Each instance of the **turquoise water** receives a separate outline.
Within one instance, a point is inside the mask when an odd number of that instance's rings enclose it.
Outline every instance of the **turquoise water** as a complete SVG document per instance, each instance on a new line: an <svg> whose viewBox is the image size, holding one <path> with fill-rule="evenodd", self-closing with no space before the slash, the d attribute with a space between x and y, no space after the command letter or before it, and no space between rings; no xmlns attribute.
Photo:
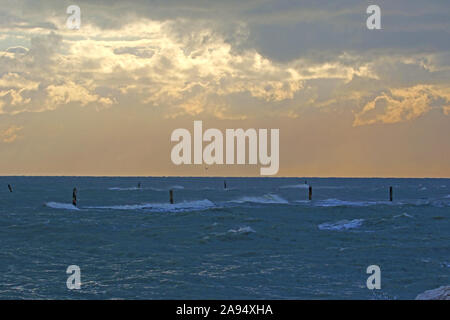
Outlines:
<svg viewBox="0 0 450 320"><path fill-rule="evenodd" d="M223 188L223 178L110 178L68 177L0 177L0 299L41 299L55 298L110 299L411 299L423 291L450 284L450 179L306 179L313 188L313 201L307 201L308 191L305 179L282 178L226 178L227 190ZM379 265L381 269L381 290L371 291L366 288L366 268L370 265ZM68 290L66 269L70 265L78 265L81 270L81 290ZM71 205L73 186L78 188L78 210ZM168 204L170 188L174 191L175 205ZM394 201L389 203L389 185L394 187ZM7 184L12 184L14 192L9 192Z"/></svg>

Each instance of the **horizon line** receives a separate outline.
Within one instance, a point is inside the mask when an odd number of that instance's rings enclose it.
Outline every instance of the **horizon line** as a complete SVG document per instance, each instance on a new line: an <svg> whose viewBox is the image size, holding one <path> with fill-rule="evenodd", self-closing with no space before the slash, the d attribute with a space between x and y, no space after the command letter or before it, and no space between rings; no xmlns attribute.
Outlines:
<svg viewBox="0 0 450 320"><path fill-rule="evenodd" d="M450 177L437 177L415 176L406 177L384 176L315 176L249 176L195 176L157 175L148 175L150 176L142 175L63 175L65 174L59 175L53 174L49 175L31 174L24 174L20 175L14 174L8 175L0 174L0 178L7 177L59 177L88 178L270 178L287 178L310 179L450 179Z"/></svg>

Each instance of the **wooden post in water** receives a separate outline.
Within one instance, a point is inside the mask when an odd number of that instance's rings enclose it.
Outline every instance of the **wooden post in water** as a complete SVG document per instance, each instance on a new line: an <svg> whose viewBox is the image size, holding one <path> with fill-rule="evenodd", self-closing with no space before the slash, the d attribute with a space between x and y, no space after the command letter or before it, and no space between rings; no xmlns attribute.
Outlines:
<svg viewBox="0 0 450 320"><path fill-rule="evenodd" d="M170 197L170 204L173 204L174 203L173 196L173 190L171 190L169 191Z"/></svg>
<svg viewBox="0 0 450 320"><path fill-rule="evenodd" d="M390 200L392 203L393 199L393 188L394 187L390 186L389 191Z"/></svg>
<svg viewBox="0 0 450 320"><path fill-rule="evenodd" d="M77 204L77 190L75 186L73 189L73 198L72 203L76 208Z"/></svg>
<svg viewBox="0 0 450 320"><path fill-rule="evenodd" d="M309 186L309 200L312 200L312 186Z"/></svg>

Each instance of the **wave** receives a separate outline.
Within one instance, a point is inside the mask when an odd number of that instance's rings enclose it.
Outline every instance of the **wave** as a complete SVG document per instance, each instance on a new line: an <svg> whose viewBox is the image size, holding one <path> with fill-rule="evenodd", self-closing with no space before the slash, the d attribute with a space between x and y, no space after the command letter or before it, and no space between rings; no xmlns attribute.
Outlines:
<svg viewBox="0 0 450 320"><path fill-rule="evenodd" d="M410 218L414 218L414 217L410 215L405 212L406 213L401 213L403 214L393 216L393 218L405 217Z"/></svg>
<svg viewBox="0 0 450 320"><path fill-rule="evenodd" d="M329 222L318 225L319 230L329 230L340 231L357 228L361 226L363 223L364 219L355 219L353 220L343 220L336 222Z"/></svg>
<svg viewBox="0 0 450 320"><path fill-rule="evenodd" d="M442 207L446 207L450 206L450 202L447 200L432 200L424 199L420 199L418 200L408 200L398 201L397 205L403 205L422 206L430 206L442 208Z"/></svg>
<svg viewBox="0 0 450 320"><path fill-rule="evenodd" d="M115 191L129 191L142 190L142 188L134 187L110 187L112 188L108 188L108 190Z"/></svg>
<svg viewBox="0 0 450 320"><path fill-rule="evenodd" d="M432 202L432 206L437 207L441 207L439 208L446 207L450 207L450 203L449 201L445 201L437 200Z"/></svg>
<svg viewBox="0 0 450 320"><path fill-rule="evenodd" d="M45 206L56 209L74 210L81 210L72 204L66 203L50 202L46 202L48 203L45 203Z"/></svg>
<svg viewBox="0 0 450 320"><path fill-rule="evenodd" d="M300 200L294 201L295 203L310 204L317 207L338 207L342 206L359 207L365 207L379 205L402 206L422 206L445 207L450 206L450 202L446 201L438 200L431 201L426 199L412 200L388 201L351 201L335 199L325 199L327 200L310 201Z"/></svg>
<svg viewBox="0 0 450 320"><path fill-rule="evenodd" d="M308 189L309 187L309 185L307 184L297 184L293 185L289 185L281 186L278 188L283 189L291 188Z"/></svg>
<svg viewBox="0 0 450 320"><path fill-rule="evenodd" d="M342 189L355 188L355 186L316 186L313 188L318 189L332 189L330 190Z"/></svg>
<svg viewBox="0 0 450 320"><path fill-rule="evenodd" d="M170 190L168 189L164 189L152 187L148 187L150 188L146 188L146 189L159 192L165 191L163 192Z"/></svg>
<svg viewBox="0 0 450 320"><path fill-rule="evenodd" d="M146 189L159 192L165 192L171 190L182 190L186 188L184 187L179 185L175 185L173 186L166 187L160 188L152 187L146 188Z"/></svg>
<svg viewBox="0 0 450 320"><path fill-rule="evenodd" d="M184 190L184 189L192 191L225 191L238 190L238 188L232 187L223 188L223 186L215 187L204 187L192 188L180 186L174 185L176 186L172 186L164 188L158 188L152 187L146 188L146 189L154 191L159 191L159 192L163 191L165 192L171 190Z"/></svg>
<svg viewBox="0 0 450 320"><path fill-rule="evenodd" d="M165 203L150 203L138 204L124 205L102 206L96 206L86 207L89 209L99 209L122 210L144 210L152 212L182 212L191 211L208 210L217 206L211 201L207 199L202 200L188 201L173 204Z"/></svg>
<svg viewBox="0 0 450 320"><path fill-rule="evenodd" d="M155 212L180 212L193 211L206 210L217 207L211 200L205 199L202 200L186 201L178 203L172 204L162 203L158 204L154 204L150 209L150 211Z"/></svg>
<svg viewBox="0 0 450 320"><path fill-rule="evenodd" d="M289 202L281 197L275 194L267 194L259 197L255 197L245 196L238 199L229 201L229 202L236 203L244 203L249 202L253 203L270 204L288 204Z"/></svg>
<svg viewBox="0 0 450 320"><path fill-rule="evenodd" d="M231 229L227 231L230 233L239 233L243 234L252 233L256 233L256 231L250 227L248 226L243 226L245 227L240 227L237 229Z"/></svg>
<svg viewBox="0 0 450 320"><path fill-rule="evenodd" d="M391 202L385 201L348 201L336 199L331 198L333 199L320 200L313 203L314 206L323 207L327 207L346 206L350 206L363 207L381 204L388 204Z"/></svg>
<svg viewBox="0 0 450 320"><path fill-rule="evenodd" d="M146 188L142 187L141 188L137 187L112 187L108 188L108 190L115 191L131 191L144 190L163 191L167 191L172 189L175 190L179 190L186 189L182 186L178 185L173 185L175 186L170 186L165 188L147 187Z"/></svg>
<svg viewBox="0 0 450 320"><path fill-rule="evenodd" d="M278 188L283 189L287 189L291 188L298 189L307 189L311 186L308 184L300 183L302 184L287 185L281 186ZM343 186L316 186L313 188L318 189L339 189L348 188L348 185L347 187Z"/></svg>
<svg viewBox="0 0 450 320"><path fill-rule="evenodd" d="M134 204L130 205L123 205L103 206L91 206L85 207L88 209L102 209L121 210L138 210L142 209L151 208L152 204Z"/></svg>

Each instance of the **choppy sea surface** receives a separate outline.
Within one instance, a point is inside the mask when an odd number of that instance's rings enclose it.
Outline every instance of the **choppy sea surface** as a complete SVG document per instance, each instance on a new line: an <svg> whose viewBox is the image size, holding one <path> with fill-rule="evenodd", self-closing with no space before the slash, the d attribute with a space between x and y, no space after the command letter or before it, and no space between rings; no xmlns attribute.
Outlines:
<svg viewBox="0 0 450 320"><path fill-rule="evenodd" d="M424 291L450 284L450 179L236 178L174 178L46 177L0 177L0 299L412 299ZM78 265L81 271L81 290L69 290L66 285L67 277L66 270L69 265ZM377 264L381 270L381 290L368 290L366 268ZM73 186L78 188L78 208L71 205ZM313 186L313 201L308 201L308 185ZM389 185L394 189L394 202L389 201ZM169 192L174 191L174 205L169 204ZM6 187L12 185L12 194Z"/></svg>

